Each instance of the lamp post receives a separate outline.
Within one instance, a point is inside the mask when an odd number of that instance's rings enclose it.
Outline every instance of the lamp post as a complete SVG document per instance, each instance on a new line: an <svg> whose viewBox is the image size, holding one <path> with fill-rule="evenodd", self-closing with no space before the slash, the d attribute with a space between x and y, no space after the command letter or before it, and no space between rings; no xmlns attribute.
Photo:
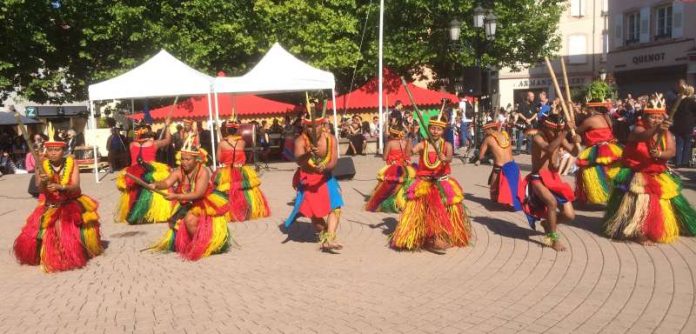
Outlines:
<svg viewBox="0 0 696 334"><path fill-rule="evenodd" d="M481 74L481 59L489 42L494 40L497 27L497 18L492 9L485 9L478 5L473 11L473 27L477 29L483 29L485 37L484 39L477 38L473 44L473 50L475 54L474 64L477 72ZM455 18L450 21L450 28L449 33L450 41L458 47L461 34L461 22ZM476 130L474 134L474 146L478 146L479 138L479 134L482 124L483 117L475 112L473 122ZM487 69L488 73L487 78L487 92L480 92L484 95L488 95L489 101L492 101L491 96L491 80L490 69ZM457 80L453 80L455 83L454 87L457 92L464 86ZM478 87L482 83L479 78ZM481 95L476 96L480 99Z"/></svg>
<svg viewBox="0 0 696 334"><path fill-rule="evenodd" d="M607 76L607 73L606 69L602 67L599 72L600 78L603 81L605 81Z"/></svg>

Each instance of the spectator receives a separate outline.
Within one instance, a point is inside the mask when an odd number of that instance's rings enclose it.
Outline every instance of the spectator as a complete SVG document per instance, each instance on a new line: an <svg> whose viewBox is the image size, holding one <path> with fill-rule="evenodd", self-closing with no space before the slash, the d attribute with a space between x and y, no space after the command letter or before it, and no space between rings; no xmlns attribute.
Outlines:
<svg viewBox="0 0 696 334"><path fill-rule="evenodd" d="M547 95L545 91L542 91L539 95L539 103L537 109L538 109L537 116L537 121L540 120L545 117L548 116L552 109L550 104L549 103ZM557 97L554 101L554 105L558 104L557 103L556 100L560 101Z"/></svg>
<svg viewBox="0 0 696 334"><path fill-rule="evenodd" d="M283 127L280 125L279 120L274 118L271 126L269 130L269 133L274 134L279 134L283 133ZM286 116L286 118L290 118L288 117Z"/></svg>
<svg viewBox="0 0 696 334"><path fill-rule="evenodd" d="M375 116L373 118L373 122L369 124L369 136L374 138L379 136L379 117Z"/></svg>
<svg viewBox="0 0 696 334"><path fill-rule="evenodd" d="M261 147L261 159L263 163L267 165L269 159L270 151L270 138L269 134L268 123L266 120L262 120L261 124L258 131L258 141Z"/></svg>
<svg viewBox="0 0 696 334"><path fill-rule="evenodd" d="M694 128L696 125L696 99L694 96L694 87L686 86L681 89L686 93L687 97L682 100L674 116L673 123L670 129L674 135L676 140L676 155L673 161L674 166L677 168L688 166L691 159L692 144L691 143Z"/></svg>
<svg viewBox="0 0 696 334"><path fill-rule="evenodd" d="M473 117L473 113L466 108L466 101L463 100L460 104L461 107L463 103L464 105L462 109L462 115L460 125L460 146L464 147L468 147L471 142L470 127Z"/></svg>
<svg viewBox="0 0 696 334"><path fill-rule="evenodd" d="M349 140L349 147L346 153L348 155L364 155L364 152L363 152L366 139L363 135L361 120L359 116L355 115L352 119L351 125L347 128L347 137Z"/></svg>
<svg viewBox="0 0 696 334"><path fill-rule="evenodd" d="M129 158L128 145L127 138L120 133L120 129L114 126L111 130L111 135L108 137L107 142L108 159L110 167L112 173L130 165Z"/></svg>
<svg viewBox="0 0 696 334"><path fill-rule="evenodd" d="M389 119L389 123L390 127L399 124L401 124L404 118L404 107L401 101L400 100L396 100L393 108L390 113Z"/></svg>
<svg viewBox="0 0 696 334"><path fill-rule="evenodd" d="M535 99L535 95L533 91L528 91L526 98L519 106L518 111L518 118L517 123L522 124L527 128L532 128L536 125L534 121L536 116L536 112L534 103ZM515 154L521 153L521 145L525 138L524 130L518 129L516 137L517 138L516 145L516 149ZM525 151L531 154L531 146L529 141L527 141Z"/></svg>
<svg viewBox="0 0 696 334"><path fill-rule="evenodd" d="M66 141L66 155L73 155L74 153L75 147L77 147L78 142L77 144L76 132L72 129L68 129L70 130L65 131L65 137L64 141Z"/></svg>

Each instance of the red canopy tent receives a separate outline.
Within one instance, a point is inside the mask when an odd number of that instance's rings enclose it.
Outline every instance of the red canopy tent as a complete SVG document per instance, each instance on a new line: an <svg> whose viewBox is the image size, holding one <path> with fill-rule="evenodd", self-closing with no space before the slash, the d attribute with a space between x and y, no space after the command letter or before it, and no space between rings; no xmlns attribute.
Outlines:
<svg viewBox="0 0 696 334"><path fill-rule="evenodd" d="M220 116L230 116L233 106L238 117L251 116L259 116L285 114L295 110L295 106L291 104L275 101L259 97L255 95L241 95L219 94L218 99ZM208 101L207 96L199 96L197 97L192 97L182 102L178 102L172 114L173 119L208 119ZM151 117L155 120L161 120L165 118L171 109L171 105L150 110ZM143 117L143 113L139 113L128 117L140 121Z"/></svg>
<svg viewBox="0 0 696 334"><path fill-rule="evenodd" d="M374 78L362 86L349 93L336 97L337 109L341 110L352 109L378 109L378 78ZM392 106L398 99L402 102L404 106L410 106L411 103L405 89L402 84L400 77L387 69L384 70L383 86L384 98ZM422 106L441 105L443 97L453 103L459 102L457 96L453 94L445 92L441 92L425 89L408 82L408 86L418 106Z"/></svg>

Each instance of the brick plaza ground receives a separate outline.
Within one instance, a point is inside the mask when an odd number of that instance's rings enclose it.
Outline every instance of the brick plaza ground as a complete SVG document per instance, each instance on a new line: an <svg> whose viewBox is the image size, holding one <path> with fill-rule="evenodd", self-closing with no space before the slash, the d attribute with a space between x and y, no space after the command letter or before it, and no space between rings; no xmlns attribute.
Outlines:
<svg viewBox="0 0 696 334"><path fill-rule="evenodd" d="M339 237L346 247L339 256L319 252L307 220L300 219L287 237L277 228L290 211L289 201L295 196L289 184L295 165L281 162L262 175L262 188L269 199L273 216L257 221L229 224L237 246L227 253L189 264L174 255L140 252L163 234L167 225L127 226L113 223L112 218L118 196L111 173L97 185L90 174L82 174L83 191L99 200L103 239L109 244L104 254L90 261L85 269L47 275L37 267L19 266L11 253L13 241L36 202L26 194L28 175L3 176L0 180L0 333L259 333L266 332L285 333L410 333L419 332L442 333L599 333L696 333L696 238L684 237L674 244L645 247L635 243L611 241L601 235L601 212L595 208L578 208L576 221L559 229L570 250L562 254L540 246L541 234L530 230L522 214L489 207L487 179L491 167L455 164L452 172L464 188L474 236L474 246L448 250L444 256L428 252L397 252L387 247L387 237L398 220L398 215L362 212L362 203L375 184L375 173L383 164L375 157L357 157L357 174L352 181L341 182L345 206ZM686 170L684 195L696 204L696 171ZM529 155L518 158L525 173L529 170Z"/></svg>

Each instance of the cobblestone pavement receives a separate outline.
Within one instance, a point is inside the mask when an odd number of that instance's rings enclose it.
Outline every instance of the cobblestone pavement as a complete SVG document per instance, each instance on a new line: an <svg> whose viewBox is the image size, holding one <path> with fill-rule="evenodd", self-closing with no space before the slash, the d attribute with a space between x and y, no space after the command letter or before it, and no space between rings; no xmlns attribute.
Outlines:
<svg viewBox="0 0 696 334"><path fill-rule="evenodd" d="M696 333L696 239L684 237L674 244L648 247L632 243L610 241L599 234L601 210L579 209L575 223L560 228L570 251L561 254L540 246L541 234L530 230L522 214L488 209L486 180L491 166L454 165L453 174L463 184L476 242L472 247L449 250L446 254L397 252L387 248L387 236L397 222L398 215L365 213L361 208L364 198L372 189L381 161L372 157L357 157L358 172L354 180L341 183L346 204L339 236L346 247L339 256L318 252L307 222L301 219L286 237L277 227L290 210L292 164L282 162L262 175L263 189L270 201L273 214L269 219L229 225L239 248L193 263L184 262L175 255L140 252L164 232L166 225L128 226L113 224L112 216L118 195L110 174L97 186L90 174L82 174L83 189L101 202L103 239L109 243L104 255L90 261L86 269L47 275L38 268L17 265L11 252L12 243L35 202L26 195L27 175L0 177L0 333L163 333L311 332L322 333L366 332L497 333L600 333ZM696 182L687 181L685 193L692 203L696 203ZM528 155L519 159L524 170L529 170ZM696 170L683 173L696 181Z"/></svg>

